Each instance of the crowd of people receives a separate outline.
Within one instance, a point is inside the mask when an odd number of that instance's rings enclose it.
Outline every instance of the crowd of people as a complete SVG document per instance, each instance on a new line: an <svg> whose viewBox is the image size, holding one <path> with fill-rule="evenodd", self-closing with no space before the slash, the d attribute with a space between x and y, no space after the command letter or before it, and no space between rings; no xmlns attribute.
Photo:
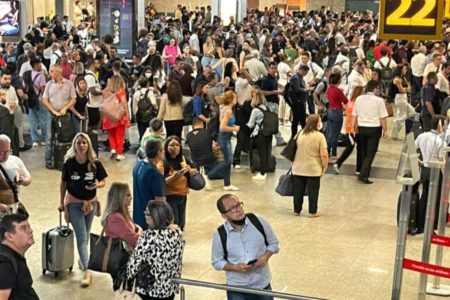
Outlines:
<svg viewBox="0 0 450 300"><path fill-rule="evenodd" d="M31 176L18 155L32 147L45 146L45 168L62 168L59 209L73 226L83 275L80 284L85 287L90 285L88 240L94 215L102 215L102 225L107 236L124 241L131 256L126 267L128 280L146 275L137 281L137 291L142 299L173 299L177 286L169 279L181 276L182 256L185 243L181 232L190 224L186 218L186 208L191 179L199 173L205 178L205 190L213 189L212 180L223 180L223 191L238 191L239 187L231 184L233 169L240 169L242 152L248 152L254 180L266 180L268 173L274 171L273 146L285 146L288 140L295 140L296 150L292 163L293 185L293 213L300 216L306 189L308 194L310 218L318 217L318 204L321 178L331 164L336 175L355 147L357 151L356 174L360 183L371 184L371 170L381 137L388 137L387 117L394 116L392 139L399 140L406 121L419 124L424 132L415 142L423 155L422 182L427 189L427 160L439 156L439 149L444 142L441 113L447 115L450 68L448 49L450 31L446 30L442 41L432 42L383 40L377 39L377 17L370 12L351 12L337 13L326 9L282 15L276 10L252 11L240 22L212 16L210 7L190 11L179 5L173 17L159 16L154 5L147 7L147 28L140 30L132 61L128 62L119 56L112 36L96 37L80 19L73 23L56 15L50 23L40 19L16 46L5 45L0 63L2 70L0 81L0 164L4 181L0 181L0 210L5 215L0 224L0 294L19 298L27 293L26 299L37 299L23 255L33 243L32 231L27 220L28 215L20 200L19 186L31 185ZM225 194L217 200L217 208L226 222L216 232L212 246L212 266L227 273L227 284L271 290L268 259L279 251L277 238L263 217L244 213L243 204L234 194ZM132 173L133 185L107 182L108 174L98 156L98 133L104 130L109 136L105 144L112 160L122 161L129 146L130 129L135 122L139 137L139 148ZM26 146L23 130L23 114L28 114L31 128L31 144ZM109 189L105 207L102 212L96 190L105 187ZM283 137L279 126L291 126L290 138ZM230 291L227 299L251 299ZM339 143L345 144L345 151L338 156ZM14 281L8 274L24 273ZM249 281L246 276L250 271L257 279ZM15 263L26 265L16 271ZM273 299L255 295L252 299Z"/></svg>

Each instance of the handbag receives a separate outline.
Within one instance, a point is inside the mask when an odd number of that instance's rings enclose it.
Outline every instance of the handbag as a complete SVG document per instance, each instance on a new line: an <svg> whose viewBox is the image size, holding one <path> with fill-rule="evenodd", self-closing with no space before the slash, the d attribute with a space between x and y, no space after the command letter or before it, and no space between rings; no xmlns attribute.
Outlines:
<svg viewBox="0 0 450 300"><path fill-rule="evenodd" d="M293 196L293 176L291 172L292 168L285 174L279 177L279 179L278 184L275 190L279 195L284 196Z"/></svg>
<svg viewBox="0 0 450 300"><path fill-rule="evenodd" d="M2 181L5 181L6 181L6 186L9 188L0 190L0 203L8 205L11 205L15 203L19 202L18 195L17 185L10 179L6 172L6 171L2 165L0 165L0 170L3 176ZM3 183L3 187L6 187L5 186L4 182Z"/></svg>
<svg viewBox="0 0 450 300"><path fill-rule="evenodd" d="M123 282L119 289L115 291L115 293L114 300L141 300L142 298L137 294L135 289L136 285L136 278L133 282L133 286L130 292L127 288L125 282Z"/></svg>
<svg viewBox="0 0 450 300"><path fill-rule="evenodd" d="M198 172L194 174L189 174L188 181L188 185L190 189L197 191L201 190L205 187L206 183L204 178L202 174L199 172Z"/></svg>
<svg viewBox="0 0 450 300"><path fill-rule="evenodd" d="M118 122L125 113L125 110L123 106L119 101L115 93L110 93L109 91L105 91L103 95L102 101L99 107L100 112L107 117L113 122Z"/></svg>
<svg viewBox="0 0 450 300"><path fill-rule="evenodd" d="M294 138L290 139L288 143L285 148L284 148L280 154L291 162L294 161L296 152L297 150L297 140L300 133L298 133Z"/></svg>
<svg viewBox="0 0 450 300"><path fill-rule="evenodd" d="M88 266L88 269L99 272L108 273L114 276L118 274L120 269L127 264L130 254L126 250L123 245L122 240L116 238L108 237L104 236L105 227L104 226L100 235L90 233L90 254Z"/></svg>

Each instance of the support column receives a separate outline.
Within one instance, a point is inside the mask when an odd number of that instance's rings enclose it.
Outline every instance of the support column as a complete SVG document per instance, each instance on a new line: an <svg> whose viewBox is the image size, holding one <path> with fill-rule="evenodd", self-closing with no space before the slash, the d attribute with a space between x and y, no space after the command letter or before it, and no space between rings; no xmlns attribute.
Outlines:
<svg viewBox="0 0 450 300"><path fill-rule="evenodd" d="M19 0L20 10L20 25L19 23L20 29L20 37L23 38L28 31L28 21L27 12L29 8L29 2L26 0Z"/></svg>
<svg viewBox="0 0 450 300"><path fill-rule="evenodd" d="M145 0L136 0L135 4L136 6L136 10L135 10L137 13L136 18L137 22L137 30L143 29L146 28L145 23Z"/></svg>
<svg viewBox="0 0 450 300"><path fill-rule="evenodd" d="M64 0L55 0L55 13L61 17L65 15L65 5Z"/></svg>

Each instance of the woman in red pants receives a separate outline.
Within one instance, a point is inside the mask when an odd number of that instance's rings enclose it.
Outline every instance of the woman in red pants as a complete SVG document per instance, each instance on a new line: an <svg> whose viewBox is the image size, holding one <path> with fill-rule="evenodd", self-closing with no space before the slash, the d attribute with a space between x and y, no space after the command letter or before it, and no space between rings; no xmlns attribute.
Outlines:
<svg viewBox="0 0 450 300"><path fill-rule="evenodd" d="M113 75L109 80L106 90L110 93L115 94L119 104L123 106L123 114L118 121L114 121L104 115L103 122L103 129L108 130L108 138L111 151L111 159L115 158L118 162L125 159L125 156L123 154L123 145L125 132L125 128L130 125L129 118L129 113L127 101L126 102L125 84L124 80L118 75Z"/></svg>

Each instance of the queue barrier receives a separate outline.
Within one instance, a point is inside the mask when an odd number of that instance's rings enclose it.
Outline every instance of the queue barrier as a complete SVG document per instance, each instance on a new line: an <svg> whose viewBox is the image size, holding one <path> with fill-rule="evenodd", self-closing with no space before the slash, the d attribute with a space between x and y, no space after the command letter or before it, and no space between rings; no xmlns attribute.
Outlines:
<svg viewBox="0 0 450 300"><path fill-rule="evenodd" d="M172 281L181 285L180 288L180 300L185 300L186 298L185 290L183 285L190 286L194 286L204 288L245 293L255 295L275 297L279 299L304 300L324 300L326 299L313 297L297 295L285 293L266 290L260 289L247 288L214 283L180 278L173 278Z"/></svg>

